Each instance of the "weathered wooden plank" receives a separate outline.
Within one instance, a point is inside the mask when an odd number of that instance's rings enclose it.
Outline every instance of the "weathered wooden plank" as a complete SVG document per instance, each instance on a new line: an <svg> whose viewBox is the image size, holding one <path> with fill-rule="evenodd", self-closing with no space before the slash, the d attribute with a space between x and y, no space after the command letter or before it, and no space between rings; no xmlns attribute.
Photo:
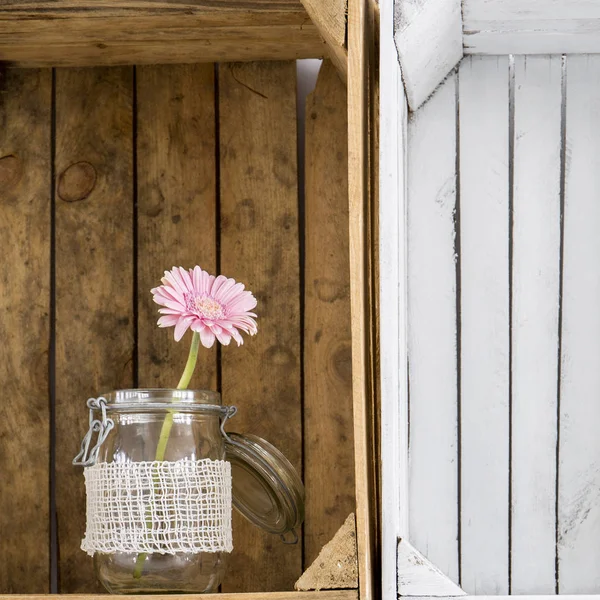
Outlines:
<svg viewBox="0 0 600 600"><path fill-rule="evenodd" d="M173 339L173 329L157 329L157 306L152 300L150 289L158 284L164 271L174 266L192 267L197 264L211 273L216 273L216 195L214 65L145 66L137 69L137 154L138 206L137 220L138 310L138 378L140 387L175 387L183 371L189 350L189 337L176 344ZM190 387L201 389L217 389L217 356L215 348L201 349L195 374Z"/></svg>
<svg viewBox="0 0 600 600"><path fill-rule="evenodd" d="M27 66L45 66L50 65L73 66L108 64L136 64L210 62L228 60L290 59L324 56L326 47L299 0L255 0L248 2L237 0L207 0L201 3L175 0L125 0L82 3L74 0L40 1L30 2L5 2L0 11L0 60L15 62Z"/></svg>
<svg viewBox="0 0 600 600"><path fill-rule="evenodd" d="M409 464L409 541L446 575L455 582L459 580L458 525L458 437L457 430L458 408L457 353L457 279L455 218L457 207L456 182L456 148L457 80L454 74L442 84L426 105L411 115L408 126L408 337L410 407Z"/></svg>
<svg viewBox="0 0 600 600"><path fill-rule="evenodd" d="M407 200L407 126L408 110L393 35L393 2L386 2L381 4L380 63L380 159L379 247L380 371L381 416L380 427L381 453L381 519L385 526L381 528L381 558L382 600L396 600L398 592L397 547L399 537L409 539L408 464L408 369L407 346L407 250L406 220Z"/></svg>
<svg viewBox="0 0 600 600"><path fill-rule="evenodd" d="M300 472L302 463L301 414L300 314L296 133L296 66L294 62L226 64L219 68L221 219L221 272L243 282L257 297L258 337L247 340L243 348L228 347L222 349L222 382L224 403L238 405L240 409L232 428L265 437L280 449ZM225 592L291 589L302 570L301 545L283 545L279 539L256 528L236 514L234 518L234 550L231 560L229 574L223 586Z"/></svg>
<svg viewBox="0 0 600 600"><path fill-rule="evenodd" d="M600 9L597 3L584 0L568 0L560 2L553 2L546 0L463 0L464 53L503 54L550 54L573 53L592 53L600 51Z"/></svg>
<svg viewBox="0 0 600 600"><path fill-rule="evenodd" d="M337 69L344 82L347 78L347 65L348 59L346 45L346 22L347 0L301 0L308 14L313 22L317 27L327 46L329 57Z"/></svg>
<svg viewBox="0 0 600 600"><path fill-rule="evenodd" d="M355 511L352 422L350 302L349 291L347 129L346 88L330 62L326 60L321 68L315 91L308 97L306 107L305 170L305 278L304 319L304 478L306 489L306 522L304 528L304 569L314 561L322 548L335 534L350 512Z"/></svg>
<svg viewBox="0 0 600 600"><path fill-rule="evenodd" d="M346 24L347 0L300 0L309 15L327 42L343 48L346 41Z"/></svg>
<svg viewBox="0 0 600 600"><path fill-rule="evenodd" d="M558 321L559 309L561 133L561 57L518 57L514 59L514 152L512 288L512 458L511 465L512 487L511 592L517 594L551 594L555 591L557 390L558 374Z"/></svg>
<svg viewBox="0 0 600 600"><path fill-rule="evenodd" d="M462 61L459 74L460 116L460 246L461 276L461 491L461 585L468 593L501 594L508 590L509 408L509 130L509 79L508 58L469 58Z"/></svg>
<svg viewBox="0 0 600 600"><path fill-rule="evenodd" d="M255 600L358 600L358 592L354 590L330 590L326 591L303 591L247 593L194 594L176 595L133 595L127 597L132 600ZM69 600L89 600L90 595L74 595L57 594L53 595L0 595L0 600L47 600L55 598L65 598ZM589 600L583 596L583 600Z"/></svg>
<svg viewBox="0 0 600 600"><path fill-rule="evenodd" d="M395 40L398 51L408 103L412 110L416 110L433 92L463 56L462 37L461 2L456 0L395 0Z"/></svg>
<svg viewBox="0 0 600 600"><path fill-rule="evenodd" d="M371 121L373 104L371 82L375 69L373 53L375 32L373 4L371 0L348 0L348 98L349 240L352 347L352 379L356 500L357 542L360 600L372 600L376 595L376 580L374 572L374 561L377 542L377 527L376 466L375 383L376 372L374 362L376 352L374 347L373 332L376 326L373 320L374 312L371 253L375 245L371 237L378 234L370 230L374 198L371 177L379 177L373 170L369 130L378 126Z"/></svg>
<svg viewBox="0 0 600 600"><path fill-rule="evenodd" d="M597 568L600 558L600 470L598 464L600 453L600 404L597 399L600 389L600 371L597 367L600 361L600 273L597 262L600 251L600 206L597 199L600 186L600 141L596 133L600 125L598 106L600 95L600 56L568 57L567 66L566 116L566 153L563 278L562 371L560 403L560 421L558 525L559 592L564 593L597 593L600 586L600 574Z"/></svg>
<svg viewBox="0 0 600 600"><path fill-rule="evenodd" d="M91 560L79 547L85 529L85 499L83 475L70 464L89 425L85 399L108 390L131 387L134 339L133 284L133 225L132 104L133 87L132 68L57 70L56 75L56 461L56 493L58 528L59 577L61 592L99 592L101 588L94 574Z"/></svg>
<svg viewBox="0 0 600 600"><path fill-rule="evenodd" d="M4 91L0 90L0 235L3 247L0 263L0 337L6 350L0 365L0 384L3 390L3 400L0 404L0 547L0 590L5 593L48 593L50 585L50 549L49 545L50 481L49 461L50 441L48 383L48 353L50 340L50 228L51 152L50 148L51 110L51 71L7 70Z"/></svg>
<svg viewBox="0 0 600 600"><path fill-rule="evenodd" d="M514 600L514 595L468 595L462 597L461 600ZM560 594L560 600L597 600L597 595L564 595ZM519 595L519 600L556 600L556 595ZM434 596L426 596L417 598L420 600L434 600L440 597ZM413 596L404 596L408 600L414 600L418 597Z"/></svg>

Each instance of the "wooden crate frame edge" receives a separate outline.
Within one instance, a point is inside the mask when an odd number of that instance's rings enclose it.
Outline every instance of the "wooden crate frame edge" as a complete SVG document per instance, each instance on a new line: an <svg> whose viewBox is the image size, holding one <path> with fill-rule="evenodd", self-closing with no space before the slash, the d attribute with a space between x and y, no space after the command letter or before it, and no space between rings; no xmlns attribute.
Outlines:
<svg viewBox="0 0 600 600"><path fill-rule="evenodd" d="M132 595L123 597L135 600L149 599L160 600L166 598L194 600L294 600L301 597L311 600L358 600L358 594L357 590L335 590L331 591L297 592L239 593L204 594L200 595L193 594L187 595L150 595L140 596ZM1 600L44 600L48 598L63 598L73 600L89 600L93 598L106 598L109 596L82 595L72 594L43 595L7 595L0 595Z"/></svg>
<svg viewBox="0 0 600 600"><path fill-rule="evenodd" d="M49 8L41 1L22 3L20 7L0 14L0 62L8 62L20 67L53 67L146 64L161 64L236 61L285 60L330 57L345 82L347 75L347 0L329 0L323 3L312 0L287 0L274 6L264 2L244 3L234 0L218 3L180 3L121 0L84 6L66 0Z"/></svg>
<svg viewBox="0 0 600 600"><path fill-rule="evenodd" d="M394 600L399 597L424 599L465 597L469 599L506 599L512 596L467 594L410 544L409 527L408 411L407 270L407 167L409 111L418 111L462 60L471 54L488 55L526 54L584 54L600 52L600 29L597 16L586 7L581 7L587 17L588 29L576 28L569 14L552 9L549 3L500 0L485 4L480 0L425 0L418 14L410 12L410 0L381 0L381 93L380 195L382 199L380 209L380 319L387 324L381 332L381 361L379 374L381 383L381 481L382 496L381 517L386 526L381 532L382 596L384 600ZM561 595L568 600L594 600L600 595ZM539 594L520 596L528 600L557 597ZM543 20L543 26L532 27L536 20Z"/></svg>
<svg viewBox="0 0 600 600"><path fill-rule="evenodd" d="M375 427L374 316L376 312L373 294L372 251L376 234L372 226L374 170L372 164L372 82L377 70L373 45L376 7L373 0L348 0L348 51L327 34L326 40L334 48L327 50L343 79L348 69L349 198L353 397L355 446L357 542L359 570L359 590L202 595L201 598L219 598L223 600L286 600L302 596L319 600L370 600L378 596L377 537L378 505L376 488ZM232 16L242 20L241 27L224 27L231 23L232 15L216 11L201 16L197 25L202 33L208 31L222 41L209 52L198 53L205 41L196 37L187 41L184 50L176 53L168 40L153 45L153 39L131 44L125 40L82 42L79 38L85 17L74 20L75 29L68 49L62 45L52 45L51 38L40 36L40 31L31 31L21 44L8 41L5 34L0 33L0 61L24 67L115 65L137 62L144 64L158 63L273 60L322 57L327 51L316 30L326 31L315 4L308 11L317 22L316 26L299 11L274 15L265 10L249 16L241 10ZM165 16L149 14L145 31L153 31ZM30 595L8 594L0 597L6 600L46 598L50 595ZM232 48L230 43L238 38L240 31L250 34L241 50ZM6 31L20 20L18 11L9 18L0 18ZM104 23L110 28L123 16L108 12ZM301 42L289 44L291 31L294 35L303 30ZM92 48L91 52L76 54L81 42ZM279 52L284 39L288 46L286 52ZM283 25L273 25L273 18L283 20ZM64 595L75 600L90 596ZM187 27L193 29L194 24L186 21ZM34 4L24 11L36 10ZM313 4L308 0L301 0L306 5ZM148 52L143 51L144 44L148 45ZM64 17L58 23L65 25Z"/></svg>

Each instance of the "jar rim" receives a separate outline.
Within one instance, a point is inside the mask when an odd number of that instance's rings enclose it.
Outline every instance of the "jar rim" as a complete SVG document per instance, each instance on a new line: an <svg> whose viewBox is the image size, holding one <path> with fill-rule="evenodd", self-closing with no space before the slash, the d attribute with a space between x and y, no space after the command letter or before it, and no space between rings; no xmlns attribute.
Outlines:
<svg viewBox="0 0 600 600"><path fill-rule="evenodd" d="M191 410L212 407L221 409L221 397L219 393L211 390L189 389L181 390L174 388L141 388L139 389L125 389L109 391L100 395L106 402L106 410L138 410L143 407L148 410L155 409L174 409L187 408Z"/></svg>

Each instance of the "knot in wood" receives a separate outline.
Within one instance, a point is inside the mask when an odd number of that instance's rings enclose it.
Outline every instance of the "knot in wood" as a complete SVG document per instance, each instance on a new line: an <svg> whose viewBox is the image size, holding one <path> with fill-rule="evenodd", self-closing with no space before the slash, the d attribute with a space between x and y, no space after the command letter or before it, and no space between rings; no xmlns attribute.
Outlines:
<svg viewBox="0 0 600 600"><path fill-rule="evenodd" d="M13 155L8 155L0 158L0 191L7 191L18 184L22 175L22 165L20 159Z"/></svg>
<svg viewBox="0 0 600 600"><path fill-rule="evenodd" d="M352 378L352 358L351 343L344 342L339 345L332 354L331 360L334 372L343 383L351 384Z"/></svg>
<svg viewBox="0 0 600 600"><path fill-rule="evenodd" d="M93 165L86 161L82 161L73 164L66 168L61 174L59 178L57 191L58 195L63 201L70 202L74 202L86 199L91 193L96 185L97 173Z"/></svg>

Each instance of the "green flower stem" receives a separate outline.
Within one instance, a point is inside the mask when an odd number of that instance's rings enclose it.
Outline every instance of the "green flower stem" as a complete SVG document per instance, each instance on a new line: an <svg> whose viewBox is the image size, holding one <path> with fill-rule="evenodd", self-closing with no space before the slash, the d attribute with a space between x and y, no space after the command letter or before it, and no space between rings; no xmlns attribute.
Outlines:
<svg viewBox="0 0 600 600"><path fill-rule="evenodd" d="M193 335L187 362L183 373L177 387L178 390L187 389L193 375L197 362L200 339L199 333L194 332ZM155 456L155 461L162 461L163 462L173 423L173 412L169 411L163 422ZM147 556L146 552L138 555L133 575L135 579L141 579L144 565Z"/></svg>

